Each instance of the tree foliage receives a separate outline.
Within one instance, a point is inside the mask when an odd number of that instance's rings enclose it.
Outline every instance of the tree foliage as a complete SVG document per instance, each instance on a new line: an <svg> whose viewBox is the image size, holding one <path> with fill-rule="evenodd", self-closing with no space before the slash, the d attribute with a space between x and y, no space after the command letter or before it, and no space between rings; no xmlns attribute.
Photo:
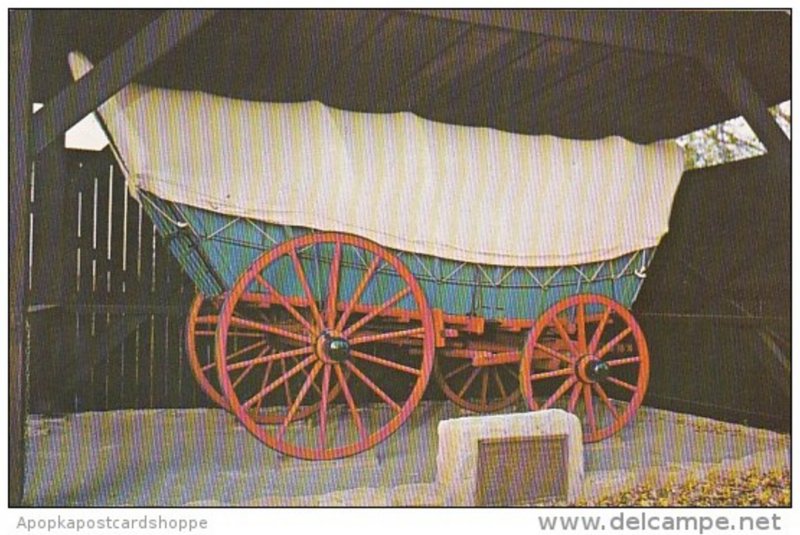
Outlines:
<svg viewBox="0 0 800 535"><path fill-rule="evenodd" d="M742 116L734 119L693 132L681 137L677 141L684 149L687 169L706 167L753 157L763 154L767 151ZM791 124L791 106L789 100L770 109L770 111L787 136L790 136Z"/></svg>

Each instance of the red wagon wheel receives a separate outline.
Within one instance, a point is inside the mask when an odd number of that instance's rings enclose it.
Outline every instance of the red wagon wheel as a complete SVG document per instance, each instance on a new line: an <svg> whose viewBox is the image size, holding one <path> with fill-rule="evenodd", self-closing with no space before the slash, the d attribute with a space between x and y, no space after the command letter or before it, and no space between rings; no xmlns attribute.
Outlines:
<svg viewBox="0 0 800 535"><path fill-rule="evenodd" d="M214 403L226 410L230 410L228 402L221 393L222 389L219 383L215 359L214 339L218 322L218 316L222 303L222 298L208 298L198 293L193 300L187 317L186 336L187 355L192 372L198 384ZM228 333L235 347L229 354L229 359L253 357L264 351L271 351L263 334L250 332L237 328ZM253 413L253 418L260 423L280 423L274 415ZM294 417L299 420L312 414L318 407L306 407ZM238 372L234 381L245 378L248 371L244 369ZM339 392L338 388L331 394L335 396ZM293 358L292 364L298 363Z"/></svg>
<svg viewBox="0 0 800 535"><path fill-rule="evenodd" d="M219 309L212 300L208 300L203 294L198 293L192 301L186 323L186 345L187 357L193 374L198 384L214 403L223 408L228 409L228 403L220 393L220 389L217 385L213 343L217 324L217 316Z"/></svg>
<svg viewBox="0 0 800 535"><path fill-rule="evenodd" d="M333 233L313 233L283 243L261 256L241 275L223 304L216 336L216 362L221 386L230 407L250 433L267 445L290 456L307 459L332 459L356 454L388 438L407 419L420 400L429 379L433 362L434 336L432 315L420 285L400 260L379 245L358 237ZM271 351L251 358L231 358L232 332L264 333L270 341ZM295 379L300 387L289 399L281 399L277 393ZM306 422L297 422L297 415L305 407L319 407ZM258 381L237 381L235 372L248 369ZM278 423L264 425L252 415L266 413ZM252 315L252 302L268 315L259 317ZM417 345L422 351L407 351L402 345ZM333 388L340 388L343 395L334 401ZM299 358L297 364L289 365L290 358ZM280 373L271 376L271 371L280 368Z"/></svg>
<svg viewBox="0 0 800 535"><path fill-rule="evenodd" d="M473 366L469 359L461 358L449 358L444 355L437 355L436 361L434 365L434 378L448 399L457 405L472 412L483 413L489 413L499 411L516 403L520 396L518 373L519 366L517 362L487 366Z"/></svg>
<svg viewBox="0 0 800 535"><path fill-rule="evenodd" d="M582 294L562 300L548 310L538 319L526 342L520 368L521 388L530 409L564 408L582 419L585 442L595 442L610 436L627 424L638 408L646 391L649 374L649 353L643 332L630 312L616 301L601 295ZM559 351L553 347L567 347Z"/></svg>

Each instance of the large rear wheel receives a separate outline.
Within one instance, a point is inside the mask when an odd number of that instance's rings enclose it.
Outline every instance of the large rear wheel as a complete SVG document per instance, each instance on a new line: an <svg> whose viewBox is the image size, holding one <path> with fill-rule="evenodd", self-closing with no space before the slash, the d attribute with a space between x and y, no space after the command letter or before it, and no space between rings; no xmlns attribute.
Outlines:
<svg viewBox="0 0 800 535"><path fill-rule="evenodd" d="M395 255L369 240L336 233L312 233L283 243L258 258L240 277L223 304L216 335L216 362L221 388L234 413L251 434L270 447L288 455L305 459L332 459L357 454L388 438L409 416L420 401L431 373L434 353L433 318L424 293L413 275ZM233 356L234 332L261 333L270 348L250 357ZM303 422L298 422L298 415L312 406L317 409ZM295 387L285 397L279 393L293 382ZM241 381L242 369L254 379ZM337 388L342 394L334 399Z"/></svg>

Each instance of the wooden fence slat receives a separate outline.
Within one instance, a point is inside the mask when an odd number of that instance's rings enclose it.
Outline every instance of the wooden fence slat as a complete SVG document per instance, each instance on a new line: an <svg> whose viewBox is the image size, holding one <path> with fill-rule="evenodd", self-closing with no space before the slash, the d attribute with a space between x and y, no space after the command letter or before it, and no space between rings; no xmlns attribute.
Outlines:
<svg viewBox="0 0 800 535"><path fill-rule="evenodd" d="M109 153L66 151L63 184L63 215L59 221L60 238L48 235L49 242L36 234L41 214L37 214L35 202L28 218L34 219L33 258L39 260L43 243L57 243L63 250L59 281L63 284L62 299L67 305L60 321L62 336L37 322L33 329L46 335L36 337L34 345L41 354L31 371L31 383L36 392L34 411L85 411L145 407L196 406L203 402L184 359L183 322L193 286L171 255L139 203L128 194L124 179ZM52 259L43 254L39 271L52 270ZM42 275L30 280L34 284L41 281Z"/></svg>

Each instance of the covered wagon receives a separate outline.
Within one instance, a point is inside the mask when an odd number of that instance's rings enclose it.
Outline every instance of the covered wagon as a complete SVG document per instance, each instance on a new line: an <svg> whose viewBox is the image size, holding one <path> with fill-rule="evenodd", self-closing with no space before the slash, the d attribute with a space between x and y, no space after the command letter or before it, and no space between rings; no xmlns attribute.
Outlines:
<svg viewBox="0 0 800 535"><path fill-rule="evenodd" d="M319 102L281 103L254 102L130 84L97 110L131 192L141 203L198 291L187 318L188 360L201 387L218 404L231 412L261 442L286 454L307 459L331 459L359 453L390 437L418 405L431 377L450 400L473 412L491 412L523 404L530 410L561 407L580 417L586 442L611 436L632 419L646 392L650 359L644 334L630 312L661 237L666 233L672 201L683 170L683 154L672 141L641 146L618 137L587 141L517 134L492 129L436 123L409 113L371 114L334 109ZM74 52L68 59L76 79L92 68L86 57Z"/></svg>

